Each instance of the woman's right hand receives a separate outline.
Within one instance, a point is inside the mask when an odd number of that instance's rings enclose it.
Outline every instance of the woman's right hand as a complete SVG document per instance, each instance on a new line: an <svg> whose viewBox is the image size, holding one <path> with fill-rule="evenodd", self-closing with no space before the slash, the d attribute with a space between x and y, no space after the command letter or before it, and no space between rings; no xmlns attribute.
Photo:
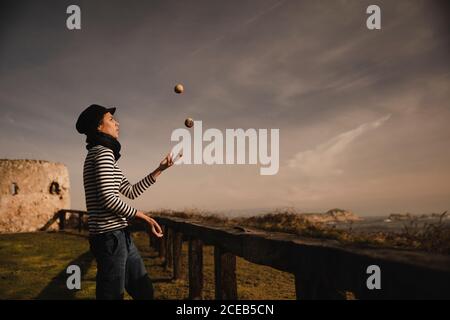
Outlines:
<svg viewBox="0 0 450 320"><path fill-rule="evenodd" d="M170 167L174 164L171 151L165 158L161 161L158 169L161 171L163 171Z"/></svg>

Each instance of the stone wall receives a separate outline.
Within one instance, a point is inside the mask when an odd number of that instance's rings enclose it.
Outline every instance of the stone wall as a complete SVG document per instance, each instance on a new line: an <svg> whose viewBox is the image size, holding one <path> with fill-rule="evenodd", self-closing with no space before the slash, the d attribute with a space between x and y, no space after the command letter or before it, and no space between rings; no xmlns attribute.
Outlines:
<svg viewBox="0 0 450 320"><path fill-rule="evenodd" d="M41 160L10 160L0 159L0 232L24 232L37 231L47 223L53 216L56 211L63 208L70 208L70 192L69 174L65 165ZM51 228L56 229L58 225L54 224Z"/></svg>

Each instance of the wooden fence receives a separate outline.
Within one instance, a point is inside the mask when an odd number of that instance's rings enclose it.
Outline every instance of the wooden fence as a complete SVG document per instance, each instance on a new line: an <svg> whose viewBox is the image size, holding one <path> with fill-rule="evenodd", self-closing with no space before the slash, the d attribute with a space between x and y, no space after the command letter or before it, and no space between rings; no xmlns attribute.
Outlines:
<svg viewBox="0 0 450 320"><path fill-rule="evenodd" d="M182 270L182 241L188 241L188 263L189 299L202 299L203 283L203 245L214 245L215 295L216 299L237 299L236 255L253 263L272 267L295 275L296 295L298 299L342 299L346 292L352 292L357 299L450 299L450 256L413 251L378 248L361 248L343 245L331 240L305 239L291 234L253 230L237 227L207 225L201 222L172 217L163 217L153 216L164 229L164 237L159 239L150 234L150 245L157 249L166 267L172 268L174 280L183 278L185 270ZM368 289L367 282L371 275L367 268L374 265L380 268L381 289ZM81 216L87 212L75 210L62 210L57 214L60 218L60 228L64 229L65 212L77 213Z"/></svg>

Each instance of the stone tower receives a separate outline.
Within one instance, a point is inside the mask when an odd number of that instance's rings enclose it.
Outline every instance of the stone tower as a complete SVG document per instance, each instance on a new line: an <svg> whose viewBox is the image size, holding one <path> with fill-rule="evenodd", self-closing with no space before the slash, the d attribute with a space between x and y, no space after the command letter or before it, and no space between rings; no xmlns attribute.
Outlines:
<svg viewBox="0 0 450 320"><path fill-rule="evenodd" d="M39 160L16 160L0 159L0 232L23 232L36 231L43 227L53 216L58 209L70 208L70 192L69 175L66 166L60 163L55 163Z"/></svg>

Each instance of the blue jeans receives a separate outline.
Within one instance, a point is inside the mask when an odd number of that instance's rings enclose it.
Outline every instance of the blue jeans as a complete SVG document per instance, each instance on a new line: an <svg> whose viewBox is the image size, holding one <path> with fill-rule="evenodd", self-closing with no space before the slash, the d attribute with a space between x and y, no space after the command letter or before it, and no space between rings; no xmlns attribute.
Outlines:
<svg viewBox="0 0 450 320"><path fill-rule="evenodd" d="M96 299L122 299L125 288L133 299L146 300L153 299L153 285L147 273L142 259L133 241L129 231L126 228L108 232L103 234L90 236L89 241L91 251L95 257L97 262L96 291Z"/></svg>

